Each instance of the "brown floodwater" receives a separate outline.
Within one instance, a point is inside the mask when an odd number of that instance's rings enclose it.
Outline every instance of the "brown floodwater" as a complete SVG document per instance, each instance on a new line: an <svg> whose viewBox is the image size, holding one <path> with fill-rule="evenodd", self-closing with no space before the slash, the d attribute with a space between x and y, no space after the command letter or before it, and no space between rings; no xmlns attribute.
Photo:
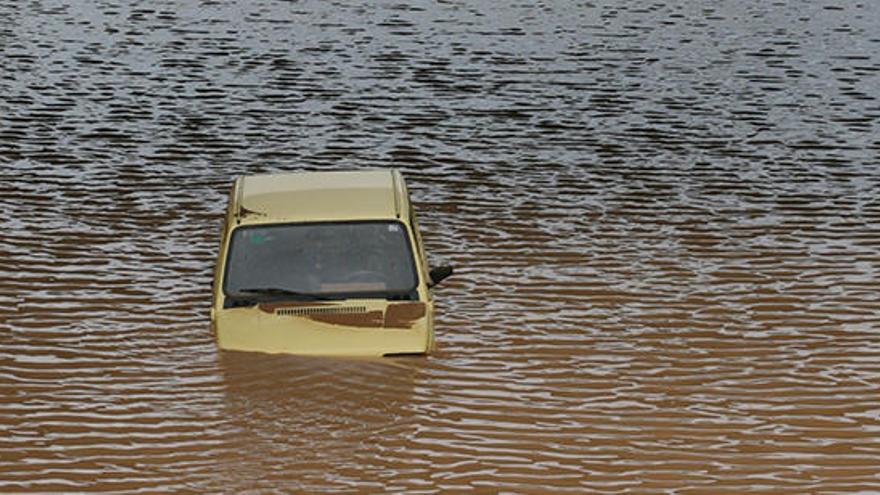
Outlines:
<svg viewBox="0 0 880 495"><path fill-rule="evenodd" d="M102 0L86 2L0 0L0 475L1 492L292 492L669 493L879 493L880 485L880 2L835 0L761 1L424 2ZM431 260L455 264L456 274L438 289L437 352L428 357L358 360L218 352L208 322L213 261L228 185L237 173L398 166L412 187Z"/></svg>

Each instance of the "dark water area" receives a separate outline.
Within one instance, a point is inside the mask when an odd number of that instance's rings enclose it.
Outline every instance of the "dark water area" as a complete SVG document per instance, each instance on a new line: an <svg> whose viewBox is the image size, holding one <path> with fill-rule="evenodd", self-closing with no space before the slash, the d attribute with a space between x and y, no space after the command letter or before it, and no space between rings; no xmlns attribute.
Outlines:
<svg viewBox="0 0 880 495"><path fill-rule="evenodd" d="M0 1L0 454L0 492L306 492L655 493L880 493L880 131L880 3L868 1L487 2L163 1ZM208 324L211 276L228 186L238 173L400 167L410 184L431 260L455 264L458 272L437 291L437 352L429 357L364 361L218 352Z"/></svg>

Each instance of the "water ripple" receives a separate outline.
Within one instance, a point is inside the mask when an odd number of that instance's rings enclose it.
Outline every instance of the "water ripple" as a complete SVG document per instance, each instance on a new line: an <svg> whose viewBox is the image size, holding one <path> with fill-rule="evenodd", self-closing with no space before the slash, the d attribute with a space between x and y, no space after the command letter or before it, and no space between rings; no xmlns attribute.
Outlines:
<svg viewBox="0 0 880 495"><path fill-rule="evenodd" d="M878 6L872 3L671 2L425 3L367 5L339 2L105 1L88 5L0 0L0 227L0 492L290 492L721 493L871 493L880 491L880 342L876 281L880 271L880 214ZM346 360L217 352L208 324L211 276L221 216L233 175L282 170L399 167L408 178L431 257L455 264L457 273L438 290L437 353L426 359Z"/></svg>

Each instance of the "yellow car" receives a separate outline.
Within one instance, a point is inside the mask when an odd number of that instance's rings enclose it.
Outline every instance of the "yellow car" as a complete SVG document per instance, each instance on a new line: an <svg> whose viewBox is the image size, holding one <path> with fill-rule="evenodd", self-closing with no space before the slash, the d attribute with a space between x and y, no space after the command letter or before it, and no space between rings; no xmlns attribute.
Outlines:
<svg viewBox="0 0 880 495"><path fill-rule="evenodd" d="M452 273L452 267L444 266L428 271L424 250L404 179L397 170L336 172L306 172L247 176L236 178L230 196L214 278L211 320L217 343L222 349L279 353L366 356L428 353L434 348L432 287Z"/></svg>

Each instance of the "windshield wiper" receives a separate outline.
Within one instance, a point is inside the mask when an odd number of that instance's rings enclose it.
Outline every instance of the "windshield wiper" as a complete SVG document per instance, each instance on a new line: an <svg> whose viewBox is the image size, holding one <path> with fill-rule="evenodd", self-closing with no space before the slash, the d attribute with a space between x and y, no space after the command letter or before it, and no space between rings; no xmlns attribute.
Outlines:
<svg viewBox="0 0 880 495"><path fill-rule="evenodd" d="M241 289L230 294L234 297L246 297L254 295L267 295L290 296L304 300L324 300L329 299L328 297L318 294L297 291L289 289L277 287L259 287L257 288L251 288Z"/></svg>

